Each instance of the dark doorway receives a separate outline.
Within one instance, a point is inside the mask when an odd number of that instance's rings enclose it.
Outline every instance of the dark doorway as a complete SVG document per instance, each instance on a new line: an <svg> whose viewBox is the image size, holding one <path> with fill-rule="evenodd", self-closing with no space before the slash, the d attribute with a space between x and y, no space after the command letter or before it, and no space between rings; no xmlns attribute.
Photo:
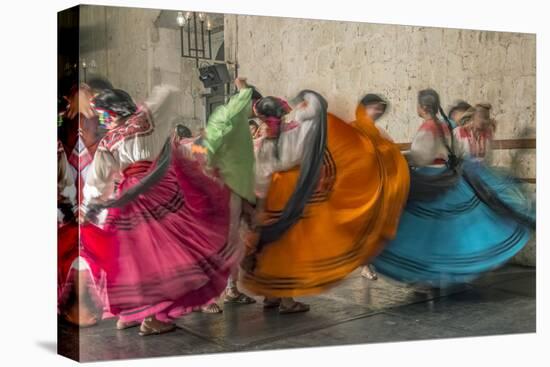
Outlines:
<svg viewBox="0 0 550 367"><path fill-rule="evenodd" d="M207 122L210 115L218 106L223 105L228 94L228 84L212 87L209 94L205 95L206 120ZM215 60L221 62L225 61L224 46L224 42L222 42L219 48L216 53Z"/></svg>

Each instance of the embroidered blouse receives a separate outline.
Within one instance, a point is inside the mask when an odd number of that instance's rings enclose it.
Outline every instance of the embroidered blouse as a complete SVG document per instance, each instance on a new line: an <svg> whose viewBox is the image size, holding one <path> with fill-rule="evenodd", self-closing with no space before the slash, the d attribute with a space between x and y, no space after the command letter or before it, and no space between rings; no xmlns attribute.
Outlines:
<svg viewBox="0 0 550 367"><path fill-rule="evenodd" d="M120 125L108 131L100 142L95 154L91 169L86 179L86 183L83 191L85 207L91 200L107 200L113 196L115 184L115 180L120 177L120 173L130 165L139 161L153 161L158 157L163 147L173 130L170 122L175 114L176 105L174 95L177 89L167 85L161 85L154 88L150 99L140 106L137 112Z"/></svg>

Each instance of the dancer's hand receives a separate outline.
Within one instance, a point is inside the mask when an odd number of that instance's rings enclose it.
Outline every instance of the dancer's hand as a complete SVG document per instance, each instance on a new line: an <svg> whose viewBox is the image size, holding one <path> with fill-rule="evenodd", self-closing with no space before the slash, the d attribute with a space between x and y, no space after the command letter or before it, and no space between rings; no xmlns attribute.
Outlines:
<svg viewBox="0 0 550 367"><path fill-rule="evenodd" d="M82 89L79 92L79 105L80 113L81 113L87 118L91 118L95 116L95 112L92 108L91 103L90 105L90 100L92 97L91 93L88 91L83 92Z"/></svg>
<svg viewBox="0 0 550 367"><path fill-rule="evenodd" d="M92 97L91 91L87 85L83 84L79 88L78 92L71 96L70 98L64 97L69 104L69 108L67 112L67 118L71 119L75 118L80 112L87 118L91 118L95 116L95 113L91 106L90 101Z"/></svg>
<svg viewBox="0 0 550 367"><path fill-rule="evenodd" d="M82 209L79 209L78 211L77 220L78 224L82 225L82 224L86 223L87 220L86 215Z"/></svg>
<svg viewBox="0 0 550 367"><path fill-rule="evenodd" d="M238 91L244 88L248 87L248 85L246 81L248 79L241 77L237 78L236 77L235 84L235 85Z"/></svg>

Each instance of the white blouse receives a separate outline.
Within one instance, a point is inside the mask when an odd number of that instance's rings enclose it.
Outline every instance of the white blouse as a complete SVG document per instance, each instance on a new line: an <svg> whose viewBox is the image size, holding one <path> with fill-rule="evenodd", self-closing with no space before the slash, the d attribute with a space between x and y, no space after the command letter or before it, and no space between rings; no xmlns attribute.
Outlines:
<svg viewBox="0 0 550 367"><path fill-rule="evenodd" d="M448 157L448 151L441 137L438 129L433 120L429 120L422 123L412 142L410 151L407 155L410 164L417 167L430 166L442 166L439 160L447 161ZM442 128L445 133L445 138L450 146L451 143L449 130L442 124Z"/></svg>
<svg viewBox="0 0 550 367"><path fill-rule="evenodd" d="M76 189L74 176L72 174L71 168L69 163L65 152L60 142L58 142L58 171L57 186L59 198L62 202L65 202L69 204L73 207L73 210L76 210ZM58 208L58 223L63 223L65 218L63 213Z"/></svg>
<svg viewBox="0 0 550 367"><path fill-rule="evenodd" d="M112 198L114 192L115 180L120 177L120 173L131 164L140 161L154 161L159 155L164 145L174 128L171 123L176 113L176 99L174 95L179 89L168 85L161 85L154 88L151 97L141 106L136 115L128 120L122 125L111 130L104 136L98 147L83 190L83 207L95 200L103 201Z"/></svg>
<svg viewBox="0 0 550 367"><path fill-rule="evenodd" d="M256 162L255 169L255 189L256 195L260 198L265 198L268 192L272 174L278 172L288 170L300 164L303 158L304 146L309 142L305 141L308 137L314 120L306 120L302 122L283 123L281 127L282 131L278 139L279 140L262 137L254 140L254 146ZM277 149L278 153L278 159L275 153Z"/></svg>

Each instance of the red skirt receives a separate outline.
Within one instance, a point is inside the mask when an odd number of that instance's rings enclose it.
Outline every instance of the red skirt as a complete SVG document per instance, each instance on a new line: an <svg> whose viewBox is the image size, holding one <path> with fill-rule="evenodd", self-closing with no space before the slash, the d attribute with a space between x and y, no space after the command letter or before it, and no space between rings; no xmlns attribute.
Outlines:
<svg viewBox="0 0 550 367"><path fill-rule="evenodd" d="M86 283L79 286L86 287L86 291L99 315L105 317L110 315L104 312L108 306L108 300L106 292L105 279L104 273L101 269L86 253L79 244L79 234L77 222L71 222L58 227L58 312L62 313L67 306L67 303L72 293L77 293L77 281L78 271L87 271ZM85 264L84 270L74 266L77 262L81 265Z"/></svg>
<svg viewBox="0 0 550 367"><path fill-rule="evenodd" d="M161 180L125 207L109 209L103 230L91 224L83 225L80 232L86 254L107 273L107 289L111 312L124 321L141 320L148 316L155 315L162 320L179 317L195 306L203 305L219 295L224 290L230 270L242 256L237 248L228 243L230 191L219 181L205 174L198 162L179 158L173 159L167 172ZM140 161L126 168L117 191L123 193L135 185L155 167L152 162Z"/></svg>
<svg viewBox="0 0 550 367"><path fill-rule="evenodd" d="M72 264L77 258L79 253L78 230L78 225L73 222L58 227L58 265L57 269L58 289L58 303L60 305L64 287L67 283L68 274Z"/></svg>

